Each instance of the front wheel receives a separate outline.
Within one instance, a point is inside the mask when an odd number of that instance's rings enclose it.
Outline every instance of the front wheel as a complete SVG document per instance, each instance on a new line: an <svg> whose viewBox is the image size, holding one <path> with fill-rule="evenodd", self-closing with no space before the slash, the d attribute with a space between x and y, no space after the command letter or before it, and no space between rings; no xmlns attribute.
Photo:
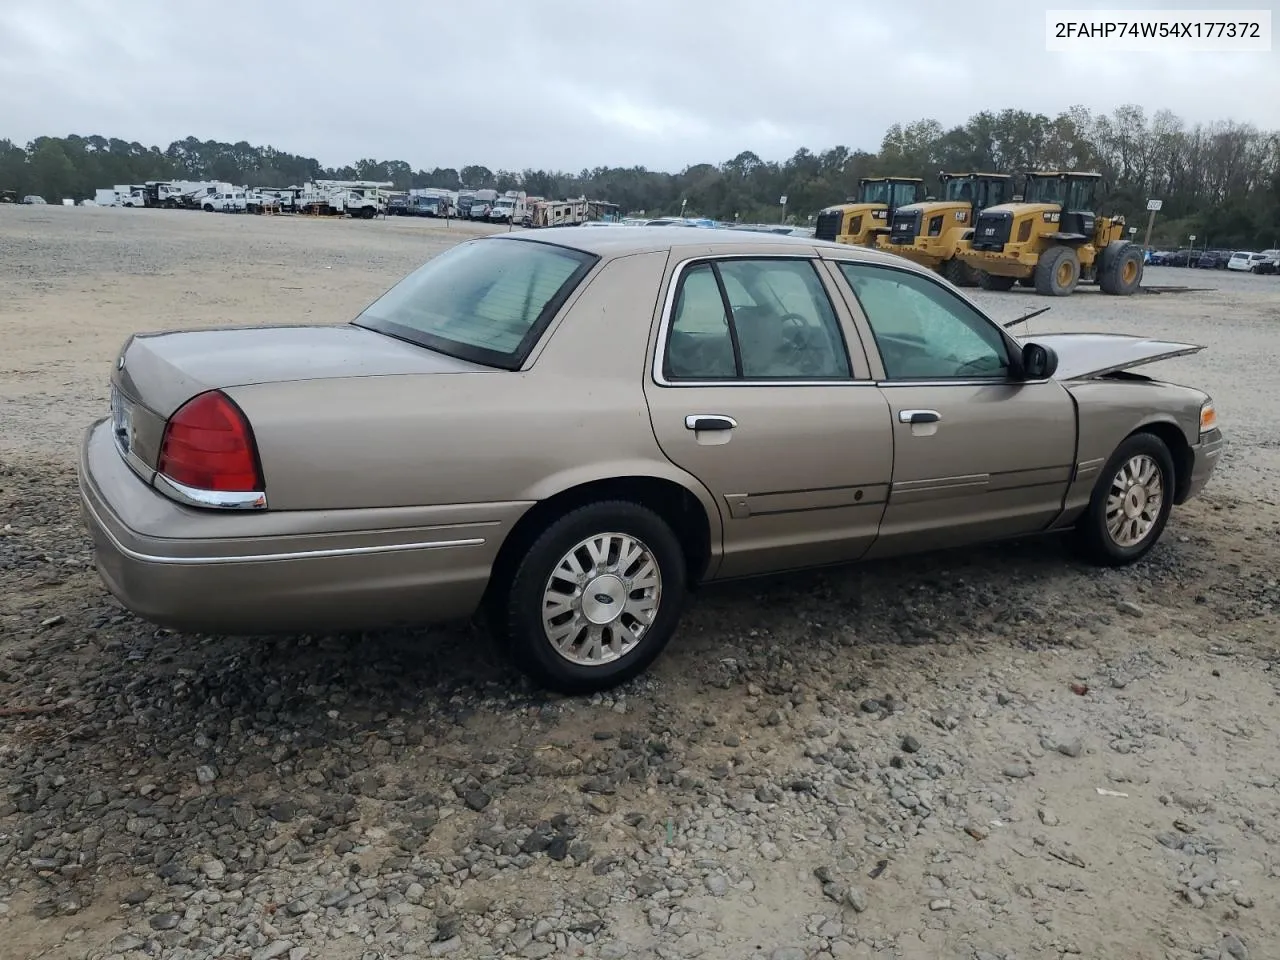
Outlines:
<svg viewBox="0 0 1280 960"><path fill-rule="evenodd" d="M1085 557L1092 562L1104 566L1122 566L1136 561L1146 554L1159 539L1172 509L1175 480L1173 459L1167 446L1159 437L1149 433L1138 433L1127 438L1116 450L1106 464L1094 490L1088 507L1076 527L1077 540Z"/></svg>
<svg viewBox="0 0 1280 960"><path fill-rule="evenodd" d="M607 501L581 507L551 523L529 548L516 567L500 606L504 637L518 666L539 684L565 694L584 694L612 688L642 673L663 651L678 624L686 592L686 562L680 543L668 524L652 510L630 501Z"/></svg>
<svg viewBox="0 0 1280 960"><path fill-rule="evenodd" d="M1041 296L1068 296L1074 291L1080 279L1080 264L1078 256L1073 248L1059 245L1052 247L1041 255L1034 272L1035 289Z"/></svg>
<svg viewBox="0 0 1280 960"><path fill-rule="evenodd" d="M942 276L957 287L973 287L977 285L977 277L974 271L963 261L956 257L952 257L942 262L941 271Z"/></svg>

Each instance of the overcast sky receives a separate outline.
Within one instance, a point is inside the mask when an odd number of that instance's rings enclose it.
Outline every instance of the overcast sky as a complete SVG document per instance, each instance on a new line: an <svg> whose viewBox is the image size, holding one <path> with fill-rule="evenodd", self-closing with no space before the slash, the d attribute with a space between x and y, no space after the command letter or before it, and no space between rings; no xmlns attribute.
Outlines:
<svg viewBox="0 0 1280 960"><path fill-rule="evenodd" d="M981 109L1019 108L1052 114L1079 102L1101 112L1126 102L1173 109L1191 123L1231 118L1280 130L1280 54L1046 54L1045 7L1225 7L1226 1L1135 3L897 0L394 0L367 4L321 0L226 0L204 5L160 0L0 0L0 135L22 144L39 135L96 134L161 145L186 137L267 144L338 166L365 157L406 160L416 168L477 163L507 169L643 165L672 171L696 162L721 162L749 148L767 159L784 159L802 145L818 151L837 144L875 150L888 124L928 117L953 126ZM1244 0L1230 6L1275 7L1274 0Z"/></svg>

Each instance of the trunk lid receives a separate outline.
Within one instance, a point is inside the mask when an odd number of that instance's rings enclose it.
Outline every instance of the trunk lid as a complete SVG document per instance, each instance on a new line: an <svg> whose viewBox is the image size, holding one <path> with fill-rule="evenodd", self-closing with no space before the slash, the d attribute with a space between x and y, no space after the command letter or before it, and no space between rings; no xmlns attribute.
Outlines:
<svg viewBox="0 0 1280 960"><path fill-rule="evenodd" d="M1059 363L1055 378L1061 380L1091 378L1175 357L1193 354L1203 349L1203 345L1199 345L1120 334L1098 333L1056 333L1027 338L1027 342L1034 342L1053 349L1059 357Z"/></svg>
<svg viewBox="0 0 1280 960"><path fill-rule="evenodd" d="M325 326L272 326L195 330L135 335L124 345L112 373L112 417L117 439L137 468L156 466L165 421L187 400L204 391L259 383L373 376L494 372L491 368L440 354L377 332L348 324Z"/></svg>

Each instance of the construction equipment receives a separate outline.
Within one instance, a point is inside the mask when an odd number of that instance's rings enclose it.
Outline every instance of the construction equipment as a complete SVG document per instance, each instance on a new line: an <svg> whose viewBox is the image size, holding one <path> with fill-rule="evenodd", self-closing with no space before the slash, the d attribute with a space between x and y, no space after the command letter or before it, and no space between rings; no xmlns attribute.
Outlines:
<svg viewBox="0 0 1280 960"><path fill-rule="evenodd" d="M1101 175L1094 172L1039 171L1026 174L1023 201L995 205L978 212L972 238L960 241L955 255L978 274L979 285L988 290L1008 290L1016 283L1031 286L1042 296L1067 296L1081 283L1097 283L1104 294L1130 295L1139 288L1143 273L1142 247L1126 239L1126 220L1121 216L1100 216L1095 213Z"/></svg>
<svg viewBox="0 0 1280 960"><path fill-rule="evenodd" d="M827 207L820 211L815 221L815 238L854 245L874 247L877 235L888 232L889 219L897 208L924 200L924 182L921 178L875 177L860 179L857 197L849 198L846 203Z"/></svg>
<svg viewBox="0 0 1280 960"><path fill-rule="evenodd" d="M975 286L978 281L977 274L955 255L959 242L972 234L974 219L979 212L989 207L1006 203L1013 195L1013 177L1009 174L987 173L948 173L944 171L939 176L943 199L913 203L898 207L891 215L889 232L878 236L876 244L878 248L899 254L919 264L935 270L958 286Z"/></svg>

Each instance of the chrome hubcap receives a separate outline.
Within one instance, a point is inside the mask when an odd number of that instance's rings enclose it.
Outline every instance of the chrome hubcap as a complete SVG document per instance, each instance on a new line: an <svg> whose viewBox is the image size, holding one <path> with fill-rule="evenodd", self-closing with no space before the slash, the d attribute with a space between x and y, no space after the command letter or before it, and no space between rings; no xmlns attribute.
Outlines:
<svg viewBox="0 0 1280 960"><path fill-rule="evenodd" d="M661 598L661 573L652 552L642 541L623 533L603 533L583 540L564 555L552 572L544 588L542 612L544 634L558 654L570 662L585 666L600 666L627 655L642 640L657 614Z"/></svg>
<svg viewBox="0 0 1280 960"><path fill-rule="evenodd" d="M1131 547L1140 544L1151 532L1160 513L1164 494L1161 472L1157 463L1149 455L1138 455L1127 461L1113 479L1106 507L1106 525L1111 538L1119 547Z"/></svg>

